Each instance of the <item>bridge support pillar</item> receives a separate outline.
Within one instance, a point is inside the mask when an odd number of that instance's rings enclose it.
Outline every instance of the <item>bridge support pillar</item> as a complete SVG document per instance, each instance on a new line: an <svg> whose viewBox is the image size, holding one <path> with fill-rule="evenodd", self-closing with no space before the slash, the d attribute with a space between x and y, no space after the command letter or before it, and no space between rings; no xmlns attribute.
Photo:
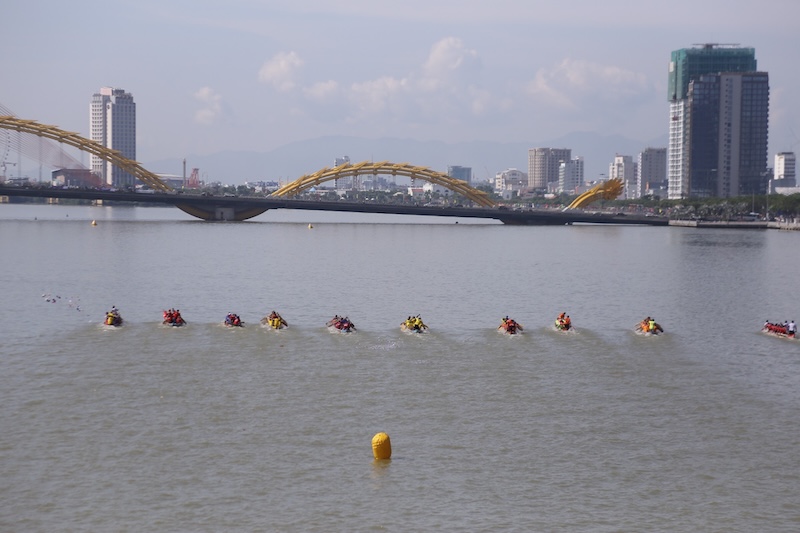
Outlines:
<svg viewBox="0 0 800 533"><path fill-rule="evenodd" d="M228 207L214 207L213 220L220 221L227 221L236 220L235 209Z"/></svg>

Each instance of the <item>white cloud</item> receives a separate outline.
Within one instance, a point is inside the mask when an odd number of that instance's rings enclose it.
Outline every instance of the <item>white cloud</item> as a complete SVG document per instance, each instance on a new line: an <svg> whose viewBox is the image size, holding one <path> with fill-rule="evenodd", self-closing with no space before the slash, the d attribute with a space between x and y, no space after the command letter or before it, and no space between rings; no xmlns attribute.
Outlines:
<svg viewBox="0 0 800 533"><path fill-rule="evenodd" d="M446 37L433 44L427 57L416 70L404 76L387 75L375 79L352 83L344 92L349 106L351 118L382 120L391 119L409 122L428 122L441 120L458 121L457 116L463 113L472 114L484 114L492 105L492 96L489 91L475 86L475 81L480 65L477 52L466 47L460 38Z"/></svg>
<svg viewBox="0 0 800 533"><path fill-rule="evenodd" d="M375 80L365 82L355 83L351 86L351 100L359 111L372 114L385 112L393 107L392 103L409 90L409 85L408 80L391 77L382 77Z"/></svg>
<svg viewBox="0 0 800 533"><path fill-rule="evenodd" d="M280 52L263 64L259 71L258 77L261 82L274 86L278 91L289 91L295 87L294 75L299 68L303 66L304 62L295 52Z"/></svg>
<svg viewBox="0 0 800 533"><path fill-rule="evenodd" d="M451 88L455 85L462 85L478 68L478 55L476 51L465 47L460 38L448 37L437 42L432 46L429 56L422 69L422 76L420 80L420 85L423 90L433 91L444 88Z"/></svg>
<svg viewBox="0 0 800 533"><path fill-rule="evenodd" d="M488 90L477 88L473 88L469 90L470 104L470 110L473 115L483 115L490 111L494 106L493 98L491 94Z"/></svg>
<svg viewBox="0 0 800 533"><path fill-rule="evenodd" d="M204 106L195 112L195 122L202 124L212 124L221 116L223 111L222 106L222 97L211 88L206 86L200 89L194 93L194 98Z"/></svg>
<svg viewBox="0 0 800 533"><path fill-rule="evenodd" d="M333 80L329 80L324 82L318 82L311 86L303 90L304 94L311 100L318 102L322 102L329 101L337 96L339 92L339 85L337 81Z"/></svg>
<svg viewBox="0 0 800 533"><path fill-rule="evenodd" d="M534 79L527 84L527 92L544 105L557 107L564 110L578 110L585 109L589 101L595 106L599 102L611 102L630 101L652 90L645 75L611 65L603 65L589 61L566 58L553 67L538 70Z"/></svg>

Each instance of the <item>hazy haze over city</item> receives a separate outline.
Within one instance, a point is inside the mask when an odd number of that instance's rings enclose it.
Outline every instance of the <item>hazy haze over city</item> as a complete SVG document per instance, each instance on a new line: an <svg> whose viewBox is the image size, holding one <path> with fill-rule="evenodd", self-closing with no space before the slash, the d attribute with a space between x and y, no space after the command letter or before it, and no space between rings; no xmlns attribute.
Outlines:
<svg viewBox="0 0 800 533"><path fill-rule="evenodd" d="M0 102L20 116L88 136L88 109L91 95L106 85L130 91L137 105L137 159L143 162L236 150L265 152L289 143L326 136L385 137L446 142L482 141L535 143L577 132L593 132L649 142L668 133L667 70L671 51L698 43L734 43L755 48L759 69L769 73L771 87L769 164L774 153L800 147L800 70L796 67L800 50L800 3L795 0L715 0L630 3L616 0L539 1L503 0L487 2L457 0L395 2L352 0L334 2L269 0L190 1L5 0L1 9L3 17ZM350 154L357 161L371 154Z"/></svg>

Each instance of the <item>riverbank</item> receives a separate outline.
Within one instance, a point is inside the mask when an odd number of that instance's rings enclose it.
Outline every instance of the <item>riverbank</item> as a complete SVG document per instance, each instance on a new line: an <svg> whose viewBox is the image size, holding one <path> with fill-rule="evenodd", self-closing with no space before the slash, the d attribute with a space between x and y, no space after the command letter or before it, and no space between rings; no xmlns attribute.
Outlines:
<svg viewBox="0 0 800 533"><path fill-rule="evenodd" d="M796 222L762 221L709 221L687 220L670 220L668 225L679 227L713 228L734 229L763 229L800 230L800 223Z"/></svg>

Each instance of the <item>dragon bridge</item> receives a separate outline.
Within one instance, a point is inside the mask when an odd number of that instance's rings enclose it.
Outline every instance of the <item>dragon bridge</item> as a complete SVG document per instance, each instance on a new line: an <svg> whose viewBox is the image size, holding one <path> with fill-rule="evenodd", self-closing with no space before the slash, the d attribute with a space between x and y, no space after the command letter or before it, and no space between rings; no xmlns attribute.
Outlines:
<svg viewBox="0 0 800 533"><path fill-rule="evenodd" d="M271 196L286 197L294 196L302 191L327 181L360 175L382 175L403 176L437 184L462 195L479 205L492 208L495 204L485 192L469 186L465 181L455 179L443 173L434 171L426 167L416 166L406 163L396 164L385 161L377 163L364 161L356 164L346 164L331 168L324 168L316 172L301 177L275 191ZM163 192L169 192L174 190L156 175L142 167L140 163L126 158L118 151L107 148L95 141L87 139L75 133L66 131L54 126L8 115L0 117L0 128L59 142L96 156L121 168L152 189ZM191 215L206 220L244 220L259 215L268 209L260 206L234 207L210 205L207 201L202 204L197 202L192 203L175 204L178 208Z"/></svg>
<svg viewBox="0 0 800 533"><path fill-rule="evenodd" d="M404 176L413 179L418 179L440 185L469 199L479 205L492 208L495 204L485 192L470 186L465 181L452 178L446 174L432 170L428 167L414 166L407 163L391 163L387 161L375 162L364 161L356 164L349 163L333 167L327 167L311 174L305 175L273 192L271 196L284 196L289 197L328 181L361 175L381 175Z"/></svg>
<svg viewBox="0 0 800 533"><path fill-rule="evenodd" d="M587 191L578 196L566 209L582 208L599 199L612 200L616 198L621 194L623 187L622 179L614 178L602 182L596 185Z"/></svg>

